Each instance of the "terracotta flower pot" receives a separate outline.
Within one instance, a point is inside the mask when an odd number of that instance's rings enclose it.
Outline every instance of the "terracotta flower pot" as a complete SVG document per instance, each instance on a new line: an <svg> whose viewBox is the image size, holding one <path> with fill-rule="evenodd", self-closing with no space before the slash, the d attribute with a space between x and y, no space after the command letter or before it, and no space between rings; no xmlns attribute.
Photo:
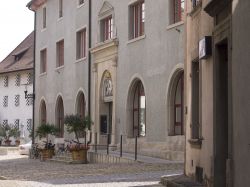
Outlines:
<svg viewBox="0 0 250 187"><path fill-rule="evenodd" d="M78 150L73 150L72 153L72 158L74 161L78 161L82 163L87 163L87 150L89 149L82 149Z"/></svg>
<svg viewBox="0 0 250 187"><path fill-rule="evenodd" d="M11 142L11 140L6 140L4 141L5 145L10 146Z"/></svg>

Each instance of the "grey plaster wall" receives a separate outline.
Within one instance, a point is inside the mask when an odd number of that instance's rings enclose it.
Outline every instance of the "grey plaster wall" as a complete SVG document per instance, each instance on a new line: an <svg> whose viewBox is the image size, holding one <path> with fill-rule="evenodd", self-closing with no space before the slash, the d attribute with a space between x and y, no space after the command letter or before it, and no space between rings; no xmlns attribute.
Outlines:
<svg viewBox="0 0 250 187"><path fill-rule="evenodd" d="M170 75L176 65L184 62L183 39L183 24L170 28L169 27L170 20L169 17L169 1L163 0L151 1L153 0L145 0L145 37L139 40L133 42L129 41L128 35L129 25L129 4L137 1L123 0L107 0L114 7L114 22L119 43L118 50L117 82L116 125L117 142L119 139L119 134L126 134L126 125L130 125L127 119L127 100L131 84L135 78L139 78L143 82L146 96L146 105L147 109L146 118L146 129L147 133L146 137L147 141L164 141L168 138L167 125L167 84L171 78ZM92 28L93 32L92 43L92 47L98 43L98 32L99 27L98 22L98 14L105 0L93 0L93 9Z"/></svg>
<svg viewBox="0 0 250 187"><path fill-rule="evenodd" d="M79 90L83 91L87 102L88 94L88 57L81 60L76 61L76 32L85 27L88 31L88 1L86 1L84 5L78 6L77 1L64 1L63 10L63 17L59 19L58 6L58 1L54 0L49 0L46 4L39 8L36 13L37 14L36 37L36 84L35 119L36 127L39 123L39 112L41 99L45 100L47 111L47 121L51 123L55 123L55 114L56 100L59 94L61 95L63 100L65 114L71 114L76 112L75 106L76 102L76 98ZM56 69L56 43L64 38L64 66ZM47 72L43 74L40 74L40 51L45 48L47 48ZM42 30L42 8L46 5L47 13L47 27ZM87 111L87 105L86 107L86 113Z"/></svg>
<svg viewBox="0 0 250 187"><path fill-rule="evenodd" d="M233 46L232 55L232 76L233 86L232 90L233 100L233 141L234 175L234 187L243 186L249 186L250 180L249 176L250 170L250 161L249 157L250 153L250 140L249 136L250 130L250 124L249 126L250 117L249 113L250 109L250 88L249 84L250 76L249 72L250 70L250 65L249 61L250 57L250 36L249 38L250 28L249 22L250 18L250 1L246 0L233 0L232 25L232 42Z"/></svg>

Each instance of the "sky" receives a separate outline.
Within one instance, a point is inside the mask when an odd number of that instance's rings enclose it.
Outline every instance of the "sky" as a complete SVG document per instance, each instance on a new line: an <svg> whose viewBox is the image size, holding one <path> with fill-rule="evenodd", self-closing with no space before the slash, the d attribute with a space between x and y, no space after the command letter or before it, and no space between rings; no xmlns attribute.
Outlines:
<svg viewBox="0 0 250 187"><path fill-rule="evenodd" d="M31 0L0 0L0 62L10 53L32 32L34 28L34 13L26 7L27 3Z"/></svg>

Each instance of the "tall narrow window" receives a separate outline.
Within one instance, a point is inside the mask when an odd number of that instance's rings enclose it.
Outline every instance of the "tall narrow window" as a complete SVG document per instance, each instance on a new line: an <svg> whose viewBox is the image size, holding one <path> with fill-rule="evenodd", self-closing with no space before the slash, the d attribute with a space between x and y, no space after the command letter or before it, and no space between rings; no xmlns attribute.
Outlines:
<svg viewBox="0 0 250 187"><path fill-rule="evenodd" d="M144 88L141 81L138 81L135 88L133 102L133 132L135 138L135 136L144 137L146 134L146 99L145 95Z"/></svg>
<svg viewBox="0 0 250 187"><path fill-rule="evenodd" d="M16 74L15 79L15 86L20 86L20 81L21 77L20 74Z"/></svg>
<svg viewBox="0 0 250 187"><path fill-rule="evenodd" d="M64 40L60 40L62 41L57 42L57 62L56 67L60 67L64 65Z"/></svg>
<svg viewBox="0 0 250 187"><path fill-rule="evenodd" d="M111 16L107 16L109 17L103 19L102 21L101 19L101 41L105 41L111 39L113 36L113 21L112 14Z"/></svg>
<svg viewBox="0 0 250 187"><path fill-rule="evenodd" d="M40 73L45 73L47 69L47 50L45 49L43 50L41 50L40 53Z"/></svg>
<svg viewBox="0 0 250 187"><path fill-rule="evenodd" d="M82 58L86 57L86 29L81 29L83 30L78 31L76 35L76 58L77 60Z"/></svg>
<svg viewBox="0 0 250 187"><path fill-rule="evenodd" d="M8 76L4 76L3 80L4 86L4 87L8 87Z"/></svg>
<svg viewBox="0 0 250 187"><path fill-rule="evenodd" d="M56 116L56 124L59 130L59 137L63 137L64 135L64 108L63 101L61 97L59 97L57 101Z"/></svg>
<svg viewBox="0 0 250 187"><path fill-rule="evenodd" d="M185 1L183 0L174 0L174 4L173 2L174 8L173 6L174 11L172 12L174 12L174 16L173 16L174 18L173 23L177 23L178 22L183 21L184 15Z"/></svg>
<svg viewBox="0 0 250 187"><path fill-rule="evenodd" d="M79 0L78 4L79 2L79 6L80 5L84 4L85 0Z"/></svg>
<svg viewBox="0 0 250 187"><path fill-rule="evenodd" d="M20 105L20 95L15 95L15 100L14 98L15 105L16 107Z"/></svg>
<svg viewBox="0 0 250 187"><path fill-rule="evenodd" d="M14 122L14 128L19 129L19 124L20 120L18 119L17 118Z"/></svg>
<svg viewBox="0 0 250 187"><path fill-rule="evenodd" d="M175 89L174 107L174 135L183 135L184 133L183 122L184 122L183 118L184 100L184 73L181 73L181 74L178 80L177 85Z"/></svg>
<svg viewBox="0 0 250 187"><path fill-rule="evenodd" d="M63 17L63 0L59 0L59 18Z"/></svg>
<svg viewBox="0 0 250 187"><path fill-rule="evenodd" d="M140 36L144 35L145 17L145 5L144 0L143 1L139 1L136 3L130 6L130 27L129 38L131 39L136 38Z"/></svg>
<svg viewBox="0 0 250 187"><path fill-rule="evenodd" d="M3 101L3 107L8 107L8 96L4 96Z"/></svg>
<svg viewBox="0 0 250 187"><path fill-rule="evenodd" d="M44 7L43 10L43 28L46 28L46 7Z"/></svg>
<svg viewBox="0 0 250 187"><path fill-rule="evenodd" d="M42 100L40 108L40 122L41 124L45 124L47 121L47 116L46 105L44 100Z"/></svg>
<svg viewBox="0 0 250 187"><path fill-rule="evenodd" d="M200 77L199 68L199 62L197 61L193 62L192 63L192 138L194 139L198 139L199 137L200 121L199 117L200 105L200 84L200 80L199 75Z"/></svg>

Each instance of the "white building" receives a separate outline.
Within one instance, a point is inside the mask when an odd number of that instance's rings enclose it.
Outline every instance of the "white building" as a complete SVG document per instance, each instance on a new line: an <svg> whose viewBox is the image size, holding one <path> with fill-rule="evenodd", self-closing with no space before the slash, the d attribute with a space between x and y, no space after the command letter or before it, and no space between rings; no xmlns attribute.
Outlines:
<svg viewBox="0 0 250 187"><path fill-rule="evenodd" d="M28 95L33 92L33 52L34 36L34 32L33 32L28 36L0 63L0 124L4 125L8 124L19 128L21 132L21 136L22 140L27 141L30 139L29 137L32 127L32 116L33 102L33 98L25 99L25 95L24 91L27 90ZM14 144L14 141L11 142Z"/></svg>

